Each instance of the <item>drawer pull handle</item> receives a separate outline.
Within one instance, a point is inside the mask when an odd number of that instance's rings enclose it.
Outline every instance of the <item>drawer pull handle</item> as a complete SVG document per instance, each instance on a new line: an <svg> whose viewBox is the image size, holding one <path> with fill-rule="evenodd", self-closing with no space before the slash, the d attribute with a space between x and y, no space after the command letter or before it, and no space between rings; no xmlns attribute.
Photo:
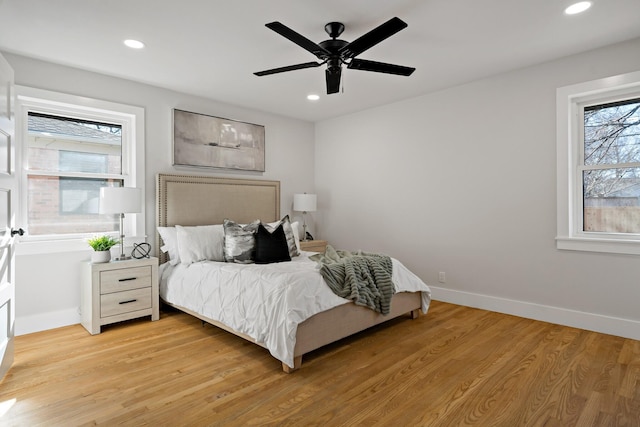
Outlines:
<svg viewBox="0 0 640 427"><path fill-rule="evenodd" d="M135 277L130 277L132 278L127 278L119 279L119 282L121 282L134 280L138 279Z"/></svg>
<svg viewBox="0 0 640 427"><path fill-rule="evenodd" d="M130 299L132 300L128 300L120 302L119 303L120 305L125 304L132 303L137 301L137 299Z"/></svg>

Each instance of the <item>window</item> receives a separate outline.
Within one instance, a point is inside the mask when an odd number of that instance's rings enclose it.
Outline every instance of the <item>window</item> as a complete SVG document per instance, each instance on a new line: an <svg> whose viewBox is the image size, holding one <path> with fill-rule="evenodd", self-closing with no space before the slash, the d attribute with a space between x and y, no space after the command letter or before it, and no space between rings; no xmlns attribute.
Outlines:
<svg viewBox="0 0 640 427"><path fill-rule="evenodd" d="M115 215L98 215L98 200L101 186L122 186L124 182L122 175L122 126L118 124L101 123L76 118L52 115L27 111L26 174L28 194L27 205L27 227L30 236L55 235L63 235L105 232L113 232L118 230L119 220Z"/></svg>
<svg viewBox="0 0 640 427"><path fill-rule="evenodd" d="M17 141L22 144L22 175L20 185L21 191L19 211L22 224L26 224L27 234L20 243L37 242L40 247L44 241L67 242L67 249L86 249L86 238L99 233L118 235L119 219L117 215L99 215L98 203L100 188L106 186L122 186L144 188L143 110L135 107L27 88L18 87ZM144 214L125 216L125 235L130 236L144 236ZM81 246L69 247L69 241L79 242Z"/></svg>
<svg viewBox="0 0 640 427"><path fill-rule="evenodd" d="M640 72L623 75L558 89L557 96L557 111L558 225L557 248L564 249L636 254L640 254Z"/></svg>
<svg viewBox="0 0 640 427"><path fill-rule="evenodd" d="M583 118L582 138L581 145L583 149L579 169L582 173L583 217L582 230L586 232L603 233L640 233L640 99L632 99L613 103L585 106L581 111Z"/></svg>

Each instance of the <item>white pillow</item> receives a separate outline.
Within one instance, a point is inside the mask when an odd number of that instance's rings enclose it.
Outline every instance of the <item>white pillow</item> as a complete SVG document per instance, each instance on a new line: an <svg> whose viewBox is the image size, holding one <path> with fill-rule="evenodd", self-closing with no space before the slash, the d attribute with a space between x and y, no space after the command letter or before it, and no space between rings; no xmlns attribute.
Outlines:
<svg viewBox="0 0 640 427"><path fill-rule="evenodd" d="M158 232L160 235L164 244L160 249L164 252L169 252L169 261L171 265L175 265L180 263L180 259L178 251L176 231L176 227L157 227Z"/></svg>
<svg viewBox="0 0 640 427"><path fill-rule="evenodd" d="M299 224L297 220L296 222L291 223L292 228L295 239L296 247L298 251L299 254L301 250L300 247L299 228Z"/></svg>
<svg viewBox="0 0 640 427"><path fill-rule="evenodd" d="M177 243L178 251L181 263L188 264L204 260L219 261L224 262L224 230L222 224L217 225L197 226L184 226L176 225Z"/></svg>

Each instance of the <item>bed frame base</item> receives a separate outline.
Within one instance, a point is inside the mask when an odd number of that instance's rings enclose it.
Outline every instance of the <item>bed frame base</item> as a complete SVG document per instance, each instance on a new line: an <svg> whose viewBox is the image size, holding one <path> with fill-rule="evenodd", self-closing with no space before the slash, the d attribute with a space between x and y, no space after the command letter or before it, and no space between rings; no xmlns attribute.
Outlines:
<svg viewBox="0 0 640 427"><path fill-rule="evenodd" d="M321 312L302 322L298 327L296 337L296 345L294 351L294 366L287 369L283 366L284 372L292 372L301 367L301 361L297 363L297 358L309 352L328 344L362 331L376 325L409 313L412 319L418 318L421 305L421 292L399 292L392 297L390 314L383 315L368 308L356 305L352 303L344 304L327 311Z"/></svg>
<svg viewBox="0 0 640 427"><path fill-rule="evenodd" d="M413 293L403 292L394 295L392 299L391 312L387 315L382 315L370 309L350 303L344 304L334 308L317 314L298 325L296 337L296 344L294 350L294 366L289 366L282 361L282 368L285 373L291 373L301 368L303 355L311 351L379 324L406 314L412 319L418 318L421 305L421 296L420 292ZM236 331L221 322L208 318L186 308L162 301L167 305L191 315L205 322L213 325L265 348L267 348L247 335Z"/></svg>

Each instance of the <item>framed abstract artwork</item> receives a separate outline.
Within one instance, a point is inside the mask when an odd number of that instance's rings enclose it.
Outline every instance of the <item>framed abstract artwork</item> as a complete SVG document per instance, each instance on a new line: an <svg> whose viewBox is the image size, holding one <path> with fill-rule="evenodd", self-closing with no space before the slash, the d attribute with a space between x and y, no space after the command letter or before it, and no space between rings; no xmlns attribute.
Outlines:
<svg viewBox="0 0 640 427"><path fill-rule="evenodd" d="M255 171L265 172L265 126L174 109L173 114L173 165Z"/></svg>

